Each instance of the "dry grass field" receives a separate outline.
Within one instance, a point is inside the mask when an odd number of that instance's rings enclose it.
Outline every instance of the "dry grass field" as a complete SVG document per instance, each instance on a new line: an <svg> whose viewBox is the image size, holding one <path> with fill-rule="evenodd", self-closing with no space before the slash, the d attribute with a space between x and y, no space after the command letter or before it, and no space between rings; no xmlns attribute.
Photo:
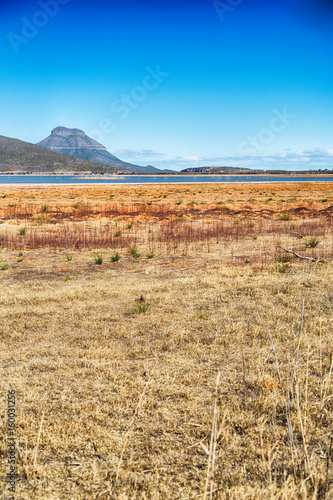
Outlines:
<svg viewBox="0 0 333 500"><path fill-rule="evenodd" d="M28 187L0 186L0 370L0 499L250 499L333 499L333 183L290 183L286 184L107 186L64 187L60 186ZM16 459L18 467L15 495L8 492L8 390L16 394ZM279 249L280 245L301 255L320 262L298 258Z"/></svg>

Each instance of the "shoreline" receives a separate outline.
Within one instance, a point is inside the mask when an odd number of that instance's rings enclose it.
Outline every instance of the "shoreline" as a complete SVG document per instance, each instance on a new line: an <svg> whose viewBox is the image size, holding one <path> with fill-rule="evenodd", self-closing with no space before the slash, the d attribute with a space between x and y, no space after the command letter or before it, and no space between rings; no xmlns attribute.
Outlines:
<svg viewBox="0 0 333 500"><path fill-rule="evenodd" d="M96 183L42 183L38 184L22 183L10 183L0 184L0 187L30 187L37 188L45 186L50 187L75 187L84 188L91 187L89 188L104 186L109 186L113 188L125 186L127 187L150 186L162 186L193 185L197 186L204 185L213 185L222 184L242 186L246 185L265 184L296 184L298 181L258 181L236 182L223 182L223 181L214 183L210 182L198 182L194 183L189 181L190 182L183 182L179 183L175 182L170 183L166 182L162 183L155 182L147 183L102 183L104 182ZM333 177L332 180L322 181L315 180L303 181L299 181L303 184L310 183L315 183L326 184L333 183Z"/></svg>
<svg viewBox="0 0 333 500"><path fill-rule="evenodd" d="M256 174L252 175L205 174L199 175L157 175L153 174L145 175L140 174L136 175L85 176L81 174L80 176L68 174L28 174L24 175L14 174L0 174L0 186L28 186L32 187L43 186L76 186L80 187L107 186L120 186L169 185L230 184L240 185L243 184L261 184L268 183L272 184L283 183L309 183L313 182L326 183L333 182L333 175L318 175L312 174L292 175L272 174L260 175ZM60 182L43 182L28 182L41 177L76 177L75 181L71 182L66 179ZM7 182L1 182L1 177L13 177L13 183L10 178ZM15 182L15 177L27 177L27 183L20 178L20 182ZM154 182L148 181L154 178ZM133 182L129 181L133 178Z"/></svg>
<svg viewBox="0 0 333 500"><path fill-rule="evenodd" d="M79 178L84 177L88 179L115 179L123 177L178 177L182 178L187 177L191 177L195 178L200 177L205 177L209 178L214 177L255 177L288 177L293 178L316 177L333 178L333 174L315 174L311 173L307 174L268 174L240 174L236 173L230 174L182 174L178 173L174 174L144 174L140 173L130 174L112 174L108 175L92 174L58 173L39 173L35 174L13 173L0 173L0 178L3 176L22 176L30 178L43 176L54 177L66 176Z"/></svg>

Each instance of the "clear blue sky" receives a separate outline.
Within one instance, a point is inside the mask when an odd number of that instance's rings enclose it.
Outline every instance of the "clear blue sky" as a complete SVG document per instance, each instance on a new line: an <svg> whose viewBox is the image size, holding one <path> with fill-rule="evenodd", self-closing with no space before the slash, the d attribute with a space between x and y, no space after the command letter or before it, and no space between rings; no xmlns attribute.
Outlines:
<svg viewBox="0 0 333 500"><path fill-rule="evenodd" d="M166 0L106 1L68 0L12 1L4 0L0 2L1 39L0 44L1 71L0 78L1 134L35 143L43 139L57 126L81 128L122 159L143 165L152 164L158 167L179 169L199 165L221 165L295 169L333 168L333 9L329 0L221 0L216 4L212 1Z"/></svg>

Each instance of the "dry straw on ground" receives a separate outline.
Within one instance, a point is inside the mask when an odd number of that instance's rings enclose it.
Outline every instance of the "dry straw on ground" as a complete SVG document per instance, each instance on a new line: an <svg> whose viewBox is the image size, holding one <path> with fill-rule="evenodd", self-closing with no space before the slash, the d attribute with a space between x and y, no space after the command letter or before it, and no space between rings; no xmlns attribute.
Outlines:
<svg viewBox="0 0 333 500"><path fill-rule="evenodd" d="M224 224L217 243L215 231L208 232L209 223L192 220L192 241L182 221L171 234L169 223L133 218L133 227L127 228L128 221L101 221L113 225L112 231L122 231L111 247L88 246L78 251L69 241L55 250L42 246L2 247L0 266L8 262L8 269L0 270L1 290L0 358L1 362L0 422L0 447L1 455L0 498L8 498L5 484L7 441L5 410L8 387L17 390L17 441L18 471L17 498L28 499L135 499L302 499L333 498L332 441L333 315L333 249L332 220L326 217L301 220L294 215L291 220L266 219L250 221L220 216L209 224ZM58 231L60 224L27 222L27 235L18 234L23 220L8 220L0 226L0 233L24 240L29 232ZM325 256L325 263L298 260L277 249L277 244L309 256ZM313 236L320 241L313 249L305 245ZM130 252L132 244L137 245L138 259ZM97 266L95 256L101 252L104 261ZM110 261L116 250L121 256L120 261ZM127 240L133 230L134 241Z"/></svg>

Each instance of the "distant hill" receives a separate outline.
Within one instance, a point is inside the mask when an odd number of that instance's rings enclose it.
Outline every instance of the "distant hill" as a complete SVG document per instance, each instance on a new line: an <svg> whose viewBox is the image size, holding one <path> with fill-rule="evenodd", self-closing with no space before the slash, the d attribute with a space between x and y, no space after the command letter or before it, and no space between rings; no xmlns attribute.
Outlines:
<svg viewBox="0 0 333 500"><path fill-rule="evenodd" d="M106 165L73 157L66 156L34 144L21 141L16 139L0 136L0 172L23 172L27 173L54 172L75 172L110 173L124 173L124 170Z"/></svg>
<svg viewBox="0 0 333 500"><path fill-rule="evenodd" d="M320 170L299 171L281 170L272 170L254 169L239 167L233 167L223 166L219 167L213 166L205 166L201 167L186 168L179 173L181 174L193 174L228 175L311 175L333 175L333 170Z"/></svg>
<svg viewBox="0 0 333 500"><path fill-rule="evenodd" d="M181 173L188 173L195 174L193 173L210 174L248 174L256 172L258 172L248 168L234 167L223 166L219 167L209 166L204 166L202 167L197 167L187 168L181 171Z"/></svg>
<svg viewBox="0 0 333 500"><path fill-rule="evenodd" d="M50 136L38 143L38 145L59 153L100 163L131 172L140 173L161 173L162 171L150 165L145 167L124 162L110 153L104 146L88 136L84 131L77 129L69 129L65 127L57 127L52 131Z"/></svg>

